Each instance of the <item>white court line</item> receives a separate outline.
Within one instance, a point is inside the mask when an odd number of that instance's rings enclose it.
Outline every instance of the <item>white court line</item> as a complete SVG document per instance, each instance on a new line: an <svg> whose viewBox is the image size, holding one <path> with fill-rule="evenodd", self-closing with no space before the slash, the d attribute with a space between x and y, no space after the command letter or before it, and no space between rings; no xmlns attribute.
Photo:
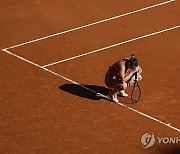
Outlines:
<svg viewBox="0 0 180 154"><path fill-rule="evenodd" d="M33 65L42 69L46 71L62 78L65 79L65 80L77 85L78 85L83 88L85 88L85 89L90 91L96 94L97 92L82 85L72 80L57 73L52 71L37 64L20 56L13 53L12 53L6 49L1 49L5 52L15 57L24 61ZM120 103L117 104L120 105L134 112L152 120L164 125L167 127L168 127L178 132L180 132L180 129L173 126L169 123L166 123L149 115L137 110L130 107L124 104Z"/></svg>
<svg viewBox="0 0 180 154"><path fill-rule="evenodd" d="M67 33L82 29L83 28L89 27L95 25L106 22L112 20L122 17L133 14L149 9L163 5L176 1L174 0L169 0L167 1L153 5L137 10L130 12L120 15L109 18L95 22L85 25L71 29L61 32L57 33L47 36L33 40L26 42L16 45L6 48L6 49L10 49L18 47L32 43L43 40L49 38L53 37Z"/></svg>
<svg viewBox="0 0 180 154"><path fill-rule="evenodd" d="M103 50L109 49L114 47L119 46L123 44L124 44L134 41L142 39L148 37L159 34L165 32L175 29L180 28L180 25L176 26L169 28L156 32L145 35L135 38L121 42L120 42L116 44L115 44L105 47L95 50L85 53L72 57L58 61L57 61L53 63L48 64L41 67L45 67L43 68L47 67L61 63L72 60L78 58L82 57L83 56L84 56L98 52L102 51Z"/></svg>
<svg viewBox="0 0 180 154"><path fill-rule="evenodd" d="M35 63L27 59L25 59L25 58L13 53L9 51L7 50L9 49L2 49L3 51L13 56L26 62L40 68L55 75L60 77L68 81L73 83L74 84L80 85L80 86L94 93L96 93L96 92L82 85L81 86L80 84L65 77L61 75L46 68L44 68L38 64Z"/></svg>

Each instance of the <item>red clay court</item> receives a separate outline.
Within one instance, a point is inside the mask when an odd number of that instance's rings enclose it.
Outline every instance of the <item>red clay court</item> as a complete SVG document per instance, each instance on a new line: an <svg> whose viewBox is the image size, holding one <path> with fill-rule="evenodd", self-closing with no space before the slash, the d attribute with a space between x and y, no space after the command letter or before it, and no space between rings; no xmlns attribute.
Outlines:
<svg viewBox="0 0 180 154"><path fill-rule="evenodd" d="M108 153L180 153L180 144L165 144L156 142L152 147L145 149L141 143L141 139L142 135L149 132L153 132L156 137L180 137L180 108L179 104L180 100L180 84L179 80L180 70L179 62L180 52L180 1L168 0L129 0L88 0L84 1L80 0L73 1L67 0L41 0L33 1L29 0L20 2L16 0L12 1L0 2L0 46L2 50L0 53L0 104L0 153L7 153ZM104 76L109 65L122 58L129 57L133 52L139 60L143 71L143 80L139 83L142 91L141 100L136 104L132 104L130 98L120 98L119 104L95 97L96 92L107 94L107 89L104 83ZM128 88L129 95L132 88Z"/></svg>

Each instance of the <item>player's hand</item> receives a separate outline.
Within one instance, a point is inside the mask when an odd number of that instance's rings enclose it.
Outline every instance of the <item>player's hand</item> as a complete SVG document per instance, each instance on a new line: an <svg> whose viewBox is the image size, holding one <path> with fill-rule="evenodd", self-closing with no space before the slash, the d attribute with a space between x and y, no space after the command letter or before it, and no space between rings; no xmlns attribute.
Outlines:
<svg viewBox="0 0 180 154"><path fill-rule="evenodd" d="M137 67L133 69L134 74L135 73L139 71Z"/></svg>

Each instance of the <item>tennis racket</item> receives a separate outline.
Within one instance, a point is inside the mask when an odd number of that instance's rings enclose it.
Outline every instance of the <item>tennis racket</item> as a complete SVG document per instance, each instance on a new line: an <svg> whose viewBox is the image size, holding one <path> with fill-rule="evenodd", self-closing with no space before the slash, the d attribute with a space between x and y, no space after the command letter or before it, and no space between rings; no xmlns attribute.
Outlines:
<svg viewBox="0 0 180 154"><path fill-rule="evenodd" d="M141 94L141 90L139 86L137 78L138 78L138 76L136 72L135 74L135 80L131 94L131 97L132 103L136 103L140 100Z"/></svg>

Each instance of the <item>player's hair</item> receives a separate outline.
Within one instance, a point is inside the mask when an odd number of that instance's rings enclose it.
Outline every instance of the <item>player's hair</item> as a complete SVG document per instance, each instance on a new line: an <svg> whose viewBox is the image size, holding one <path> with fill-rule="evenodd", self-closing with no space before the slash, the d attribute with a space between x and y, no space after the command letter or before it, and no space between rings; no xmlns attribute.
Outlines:
<svg viewBox="0 0 180 154"><path fill-rule="evenodd" d="M132 54L129 60L129 63L131 67L137 67L138 65L138 59Z"/></svg>

